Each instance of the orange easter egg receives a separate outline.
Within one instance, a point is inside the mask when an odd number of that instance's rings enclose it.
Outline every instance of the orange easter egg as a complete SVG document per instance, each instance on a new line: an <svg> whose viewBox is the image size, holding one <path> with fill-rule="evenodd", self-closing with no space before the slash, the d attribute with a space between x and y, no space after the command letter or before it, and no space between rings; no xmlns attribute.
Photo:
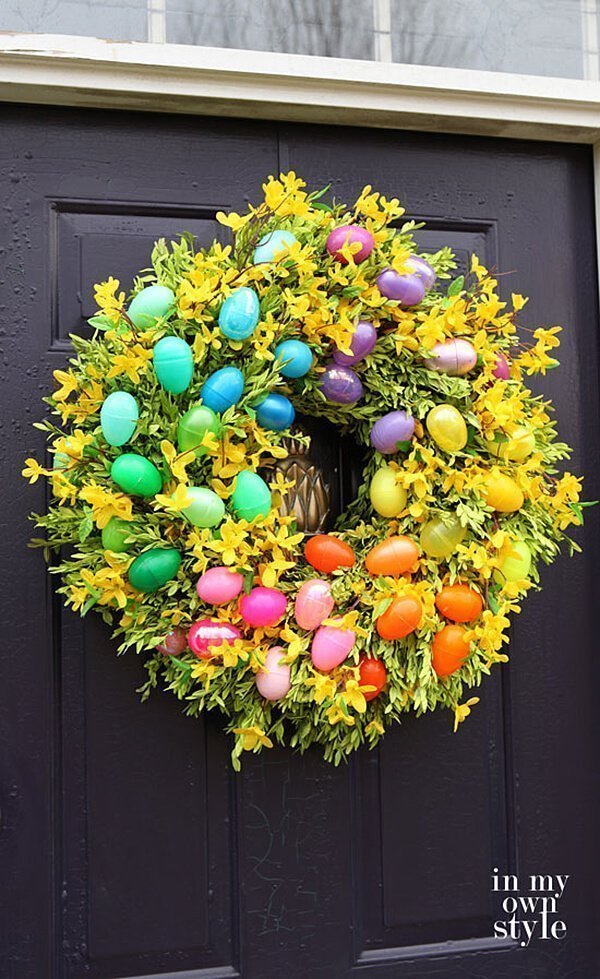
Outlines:
<svg viewBox="0 0 600 979"><path fill-rule="evenodd" d="M397 596L392 602L388 608L376 621L376 628L380 637L387 640L394 640L403 638L413 632L419 625L422 615L422 608L420 602L412 596Z"/></svg>
<svg viewBox="0 0 600 979"><path fill-rule="evenodd" d="M469 654L470 644L464 639L466 630L459 625L448 625L435 635L432 645L432 662L434 670L439 677L444 678L456 672L463 664Z"/></svg>
<svg viewBox="0 0 600 979"><path fill-rule="evenodd" d="M483 609L483 601L479 593L465 584L454 584L443 587L436 597L435 602L437 608L441 615L455 623L470 622L479 617Z"/></svg>
<svg viewBox="0 0 600 979"><path fill-rule="evenodd" d="M332 535L315 535L308 540L305 546L305 558L319 572L328 574L342 567L352 567L355 562L355 556L351 547L341 539Z"/></svg>
<svg viewBox="0 0 600 979"><path fill-rule="evenodd" d="M366 701L370 701L379 695L385 686L387 679L387 671L384 664L381 660L376 659L365 656L361 656L359 663L359 682L360 686L370 686L376 689L368 691L362 691Z"/></svg>
<svg viewBox="0 0 600 979"><path fill-rule="evenodd" d="M524 504L524 497L523 493L515 481L510 477L501 473L490 473L487 478L484 493L486 503L498 512L508 513L517 511Z"/></svg>
<svg viewBox="0 0 600 979"><path fill-rule="evenodd" d="M400 535L386 539L374 547L366 556L365 563L367 570L374 575L398 576L414 570L420 552L416 543L408 537Z"/></svg>

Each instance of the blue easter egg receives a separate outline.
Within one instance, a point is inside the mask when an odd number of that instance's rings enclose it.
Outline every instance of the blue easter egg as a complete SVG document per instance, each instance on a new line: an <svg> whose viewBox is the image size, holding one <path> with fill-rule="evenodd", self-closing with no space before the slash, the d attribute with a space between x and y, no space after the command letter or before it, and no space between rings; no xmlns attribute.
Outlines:
<svg viewBox="0 0 600 979"><path fill-rule="evenodd" d="M210 375L201 388L200 395L203 404L210 408L216 413L222 413L240 400L244 389L244 378L242 372L237 367L229 366L220 369Z"/></svg>
<svg viewBox="0 0 600 979"><path fill-rule="evenodd" d="M107 396L102 405L100 413L100 420L102 432L107 442L112 446L120 446L129 441L135 431L139 416L139 411L136 399L129 393L122 391L116 391Z"/></svg>
<svg viewBox="0 0 600 979"><path fill-rule="evenodd" d="M153 348L153 360L157 379L163 388L173 394L179 394L186 390L192 379L194 367L192 349L182 338L171 336L161 338Z"/></svg>
<svg viewBox="0 0 600 979"><path fill-rule="evenodd" d="M306 375L312 365L313 355L309 346L304 342L297 340L285 340L276 347L274 352L277 360L286 362L280 368L280 372L283 376L291 378L298 378Z"/></svg>
<svg viewBox="0 0 600 979"><path fill-rule="evenodd" d="M274 431L281 431L290 427L294 421L295 415L295 411L294 407L287 397L274 393L269 393L262 402L255 406L257 420L263 428Z"/></svg>
<svg viewBox="0 0 600 979"><path fill-rule="evenodd" d="M260 240L253 254L253 264L258 264L272 262L282 253L293 245L298 240L291 232L283 230L274 230L264 235Z"/></svg>
<svg viewBox="0 0 600 979"><path fill-rule="evenodd" d="M224 301L219 314L219 326L223 335L233 340L244 340L251 336L257 325L260 314L259 300L257 294L251 289L247 287L239 287Z"/></svg>
<svg viewBox="0 0 600 979"><path fill-rule="evenodd" d="M158 285L153 285L144 288L136 295L130 304L127 312L129 318L136 327L143 330L153 328L156 324L157 319L166 316L175 303L175 294L170 288Z"/></svg>

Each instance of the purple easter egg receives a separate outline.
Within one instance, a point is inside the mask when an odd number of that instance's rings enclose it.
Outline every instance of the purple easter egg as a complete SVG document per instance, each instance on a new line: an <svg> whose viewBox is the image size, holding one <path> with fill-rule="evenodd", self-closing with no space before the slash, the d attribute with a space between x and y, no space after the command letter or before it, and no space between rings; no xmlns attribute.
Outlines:
<svg viewBox="0 0 600 979"><path fill-rule="evenodd" d="M499 379L506 380L510 380L510 365L506 357L498 353L496 360L496 365L492 375Z"/></svg>
<svg viewBox="0 0 600 979"><path fill-rule="evenodd" d="M377 277L377 285L381 294L388 299L397 301L403 306L414 306L421 302L425 294L425 286L421 278L415 273L401 275L391 268L387 268Z"/></svg>
<svg viewBox="0 0 600 979"><path fill-rule="evenodd" d="M469 341L462 338L455 338L435 344L431 351L430 357L424 359L423 363L428 369L451 376L460 376L469 373L475 366L477 362L477 354L473 346Z"/></svg>
<svg viewBox="0 0 600 979"><path fill-rule="evenodd" d="M246 623L254 628L270 627L278 623L285 613L286 607L286 598L284 594L276 589L259 586L252 589L248 594L243 596L240 602L240 612Z"/></svg>
<svg viewBox="0 0 600 979"><path fill-rule="evenodd" d="M410 440L414 433L414 418L404 410L396 410L388 413L376 421L371 430L370 437L371 444L375 449L384 454L391 454L398 451L398 443Z"/></svg>
<svg viewBox="0 0 600 979"><path fill-rule="evenodd" d="M272 701L279 700L286 696L291 687L291 670L289 664L280 662L286 651L280 645L270 648L265 658L265 666L256 674L255 681L259 693L266 699Z"/></svg>
<svg viewBox="0 0 600 979"><path fill-rule="evenodd" d="M207 604L216 605L226 604L238 596L243 586L243 576L224 566L218 566L209 569L202 574L197 583L196 589L199 597Z"/></svg>
<svg viewBox="0 0 600 979"><path fill-rule="evenodd" d="M331 361L326 367L320 383L320 388L327 400L341 404L353 404L361 398L363 393L363 386L357 374L349 368Z"/></svg>
<svg viewBox="0 0 600 979"><path fill-rule="evenodd" d="M224 643L229 644L240 638L241 634L238 628L228 623L217 620L201 619L190 627L187 637L189 647L196 656L205 659L211 656L210 648Z"/></svg>
<svg viewBox="0 0 600 979"><path fill-rule="evenodd" d="M426 291L432 288L436 279L436 273L430 264L424 259L417 255L411 255L406 262L407 267L422 280Z"/></svg>
<svg viewBox="0 0 600 979"><path fill-rule="evenodd" d="M327 251L344 265L349 263L340 250L346 242L352 244L359 242L361 247L353 256L353 260L356 265L369 257L374 247L374 239L370 232L358 225L345 225L334 229L329 235L326 243Z"/></svg>
<svg viewBox="0 0 600 979"><path fill-rule="evenodd" d="M350 345L351 354L346 354L337 349L333 353L333 360L338 364L344 366L351 366L361 361L371 353L375 346L377 339L377 331L371 322L362 320L357 323Z"/></svg>
<svg viewBox="0 0 600 979"><path fill-rule="evenodd" d="M303 583L298 592L295 603L295 617L297 625L304 630L311 631L320 626L324 619L328 618L334 607L334 603L329 582L322 579L311 579Z"/></svg>
<svg viewBox="0 0 600 979"><path fill-rule="evenodd" d="M356 635L352 630L328 626L320 626L314 636L311 646L311 659L316 669L326 672L330 671L342 663L347 657L353 647L356 640Z"/></svg>

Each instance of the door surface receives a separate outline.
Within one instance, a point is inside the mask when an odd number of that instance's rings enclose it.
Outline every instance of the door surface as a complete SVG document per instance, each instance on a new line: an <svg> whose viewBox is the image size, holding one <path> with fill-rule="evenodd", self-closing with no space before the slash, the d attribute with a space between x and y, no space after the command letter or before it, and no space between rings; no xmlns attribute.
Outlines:
<svg viewBox="0 0 600 979"><path fill-rule="evenodd" d="M503 272L502 289L529 293L524 323L563 323L562 368L539 385L557 404L560 434L575 447L573 470L587 473L587 498L599 497L598 331L591 148L381 131L7 106L1 112L0 332L3 598L0 704L1 975L10 979L119 979L141 976L206 979L240 975L245 979L458 977L594 979L600 972L594 949L597 866L597 644L594 640L600 549L594 510L581 537L586 551L545 571L543 594L532 594L513 630L511 663L483 685L479 707L454 736L449 715L409 720L387 736L380 750L362 753L337 770L314 753L301 757L279 749L245 759L241 775L232 773L219 719L187 720L172 697L157 695L140 705L135 690L143 675L136 656L115 657L108 629L93 614L83 623L54 600L40 553L27 551L27 512L45 508L42 484L27 490L19 475L24 456L41 453L42 438L30 425L43 414L41 399L68 355L68 338L93 313L92 283L114 273L128 289L133 272L147 265L152 240L188 229L204 243L224 233L214 214L256 198L265 175L293 167L315 188L332 183L331 193L347 200L367 183L404 201L408 215L429 222L420 240L428 249L450 242L464 265L472 251ZM529 945L493 937L493 921L507 918L491 882L495 867L500 873L570 875L559 909L568 931L561 940L533 939ZM329 477L346 495L353 476L331 461Z"/></svg>

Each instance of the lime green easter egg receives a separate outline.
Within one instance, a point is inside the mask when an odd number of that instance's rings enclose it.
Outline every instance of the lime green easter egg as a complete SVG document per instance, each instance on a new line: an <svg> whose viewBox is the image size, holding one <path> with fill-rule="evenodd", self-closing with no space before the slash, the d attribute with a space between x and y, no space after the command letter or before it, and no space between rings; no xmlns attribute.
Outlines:
<svg viewBox="0 0 600 979"><path fill-rule="evenodd" d="M196 456L205 456L208 450L200 445L206 432L212 432L217 438L220 432L220 425L218 417L212 409L204 405L194 405L180 419L177 432L178 447L180 452L194 450Z"/></svg>
<svg viewBox="0 0 600 979"><path fill-rule="evenodd" d="M128 578L131 585L136 589L143 592L152 592L157 590L177 575L181 562L181 554L174 548L166 548L156 547L141 554L134 560L129 569Z"/></svg>
<svg viewBox="0 0 600 979"><path fill-rule="evenodd" d="M265 481L257 474L248 470L244 470L238 474L232 498L232 507L238 518L250 521L259 516L266 517L271 509L271 493Z"/></svg>
<svg viewBox="0 0 600 979"><path fill-rule="evenodd" d="M499 551L499 568L494 574L494 580L501 585L508 581L518 581L527 579L530 573L532 560L531 550L524 541L517 539L512 539L507 541Z"/></svg>
<svg viewBox="0 0 600 979"><path fill-rule="evenodd" d="M444 519L436 516L423 525L420 536L420 541L423 552L429 557L444 559L451 555L466 536L466 530L462 525L457 517L448 517Z"/></svg>
<svg viewBox="0 0 600 979"><path fill-rule="evenodd" d="M186 487L186 494L193 501L181 511L194 526L205 528L216 527L222 520L225 513L225 506L221 498L211 489L204 487Z"/></svg>
<svg viewBox="0 0 600 979"><path fill-rule="evenodd" d="M395 518L406 508L407 496L406 490L396 482L396 471L389 466L381 466L373 476L369 489L369 495L372 504L377 513L386 518Z"/></svg>
<svg viewBox="0 0 600 979"><path fill-rule="evenodd" d="M167 315L175 303L175 295L170 288L158 285L153 285L144 288L136 295L130 304L127 313L129 318L137 328L144 330L154 327L158 319Z"/></svg>
<svg viewBox="0 0 600 979"><path fill-rule="evenodd" d="M146 497L153 496L162 489L162 478L156 466L141 455L134 453L124 453L115 460L111 467L111 477L125 493Z"/></svg>
<svg viewBox="0 0 600 979"><path fill-rule="evenodd" d="M101 534L102 545L105 550L109 550L115 553L123 553L129 551L133 545L125 543L127 538L132 534L132 524L120 518L112 517L102 531Z"/></svg>

